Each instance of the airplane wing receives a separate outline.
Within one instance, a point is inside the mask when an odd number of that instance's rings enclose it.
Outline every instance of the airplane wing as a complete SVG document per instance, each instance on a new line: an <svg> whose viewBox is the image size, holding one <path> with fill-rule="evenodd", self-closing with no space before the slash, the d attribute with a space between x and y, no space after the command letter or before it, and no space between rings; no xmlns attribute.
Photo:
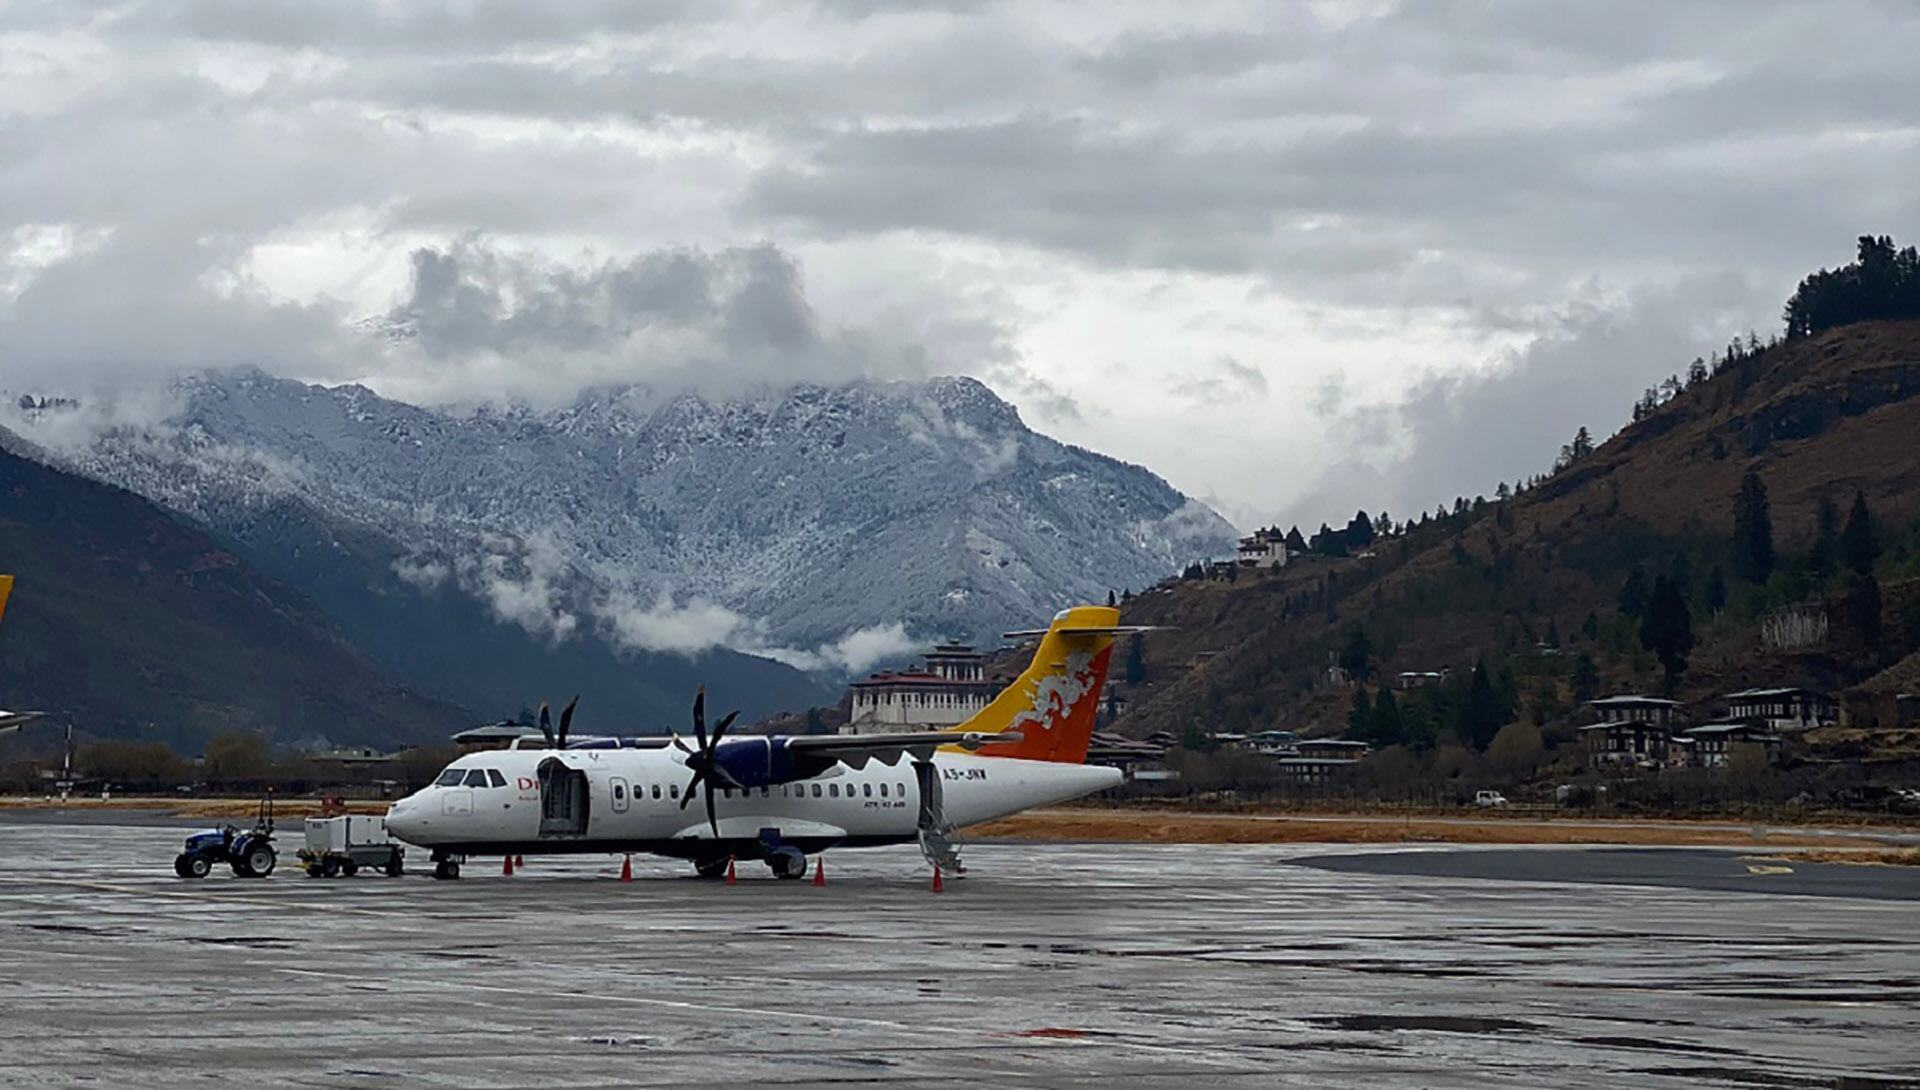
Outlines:
<svg viewBox="0 0 1920 1090"><path fill-rule="evenodd" d="M986 733L967 731L920 731L877 734L809 736L790 736L785 743L789 751L836 759L856 769L864 768L869 761L876 759L889 766L896 764L903 755L911 754L917 760L927 760L940 746L955 745L970 751L989 743L1018 742L1023 737L1015 732Z"/></svg>
<svg viewBox="0 0 1920 1090"><path fill-rule="evenodd" d="M6 733L17 730L27 723L42 717L44 713L38 712L12 712L0 709L0 734Z"/></svg>

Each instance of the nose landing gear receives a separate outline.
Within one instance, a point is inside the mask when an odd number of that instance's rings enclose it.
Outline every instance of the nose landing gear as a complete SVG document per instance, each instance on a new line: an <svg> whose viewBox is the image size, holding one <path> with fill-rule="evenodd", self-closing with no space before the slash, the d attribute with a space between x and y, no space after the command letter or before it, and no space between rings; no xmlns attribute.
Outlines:
<svg viewBox="0 0 1920 1090"><path fill-rule="evenodd" d="M434 865L434 877L439 880L453 880L460 878L461 866L461 858L435 852L432 858Z"/></svg>

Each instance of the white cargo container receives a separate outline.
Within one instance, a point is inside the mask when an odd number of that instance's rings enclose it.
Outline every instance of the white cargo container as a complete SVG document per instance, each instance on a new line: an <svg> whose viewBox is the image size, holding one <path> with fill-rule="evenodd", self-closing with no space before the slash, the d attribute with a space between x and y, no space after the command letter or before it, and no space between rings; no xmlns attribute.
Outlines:
<svg viewBox="0 0 1920 1090"><path fill-rule="evenodd" d="M389 876L399 876L403 871L403 848L390 837L382 817L365 815L347 815L332 817L305 819L306 846L298 853L311 877L353 876L361 866L379 867Z"/></svg>

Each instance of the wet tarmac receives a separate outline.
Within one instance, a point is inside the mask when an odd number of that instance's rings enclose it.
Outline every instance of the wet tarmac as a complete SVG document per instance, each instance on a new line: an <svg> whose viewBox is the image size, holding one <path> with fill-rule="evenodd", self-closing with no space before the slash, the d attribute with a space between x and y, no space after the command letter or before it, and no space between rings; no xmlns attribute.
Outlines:
<svg viewBox="0 0 1920 1090"><path fill-rule="evenodd" d="M0 822L0 1085L573 1087L880 1084L989 1086L1920 1087L1920 913L1911 901L1881 896L1805 896L1787 880L1818 881L1794 864L1756 863L1742 889L1626 884L1632 866L1712 872L1745 862L1726 852L1667 852L1657 865L1583 849L1369 851L1343 846L974 845L973 876L936 895L914 850L828 853L826 887L772 880L756 865L734 886L698 881L670 861L635 860L635 882L617 882L618 858L533 859L522 874L501 878L498 860L474 860L460 882L375 877L176 880L169 869L179 828ZM1401 875L1280 864L1324 856L1375 858L1373 871L1407 869L1405 855L1446 856L1460 865ZM1543 868L1613 867L1620 883L1541 881L1498 855L1531 857Z"/></svg>

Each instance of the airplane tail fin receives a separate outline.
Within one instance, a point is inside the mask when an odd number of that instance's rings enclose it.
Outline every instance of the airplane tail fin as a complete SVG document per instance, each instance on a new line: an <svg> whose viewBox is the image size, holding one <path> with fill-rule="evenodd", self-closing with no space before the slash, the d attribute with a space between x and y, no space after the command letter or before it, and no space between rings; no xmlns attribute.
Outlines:
<svg viewBox="0 0 1920 1090"><path fill-rule="evenodd" d="M1060 611L1044 633L1013 633L1042 637L1027 671L983 709L956 730L991 734L1010 731L1021 734L1020 742L987 743L978 750L979 755L1079 763L1085 760L1116 636L1136 630L1118 627L1119 611L1111 607L1081 606Z"/></svg>
<svg viewBox="0 0 1920 1090"><path fill-rule="evenodd" d="M13 575L0 574L0 620L3 620L8 599L12 589L14 579Z"/></svg>

